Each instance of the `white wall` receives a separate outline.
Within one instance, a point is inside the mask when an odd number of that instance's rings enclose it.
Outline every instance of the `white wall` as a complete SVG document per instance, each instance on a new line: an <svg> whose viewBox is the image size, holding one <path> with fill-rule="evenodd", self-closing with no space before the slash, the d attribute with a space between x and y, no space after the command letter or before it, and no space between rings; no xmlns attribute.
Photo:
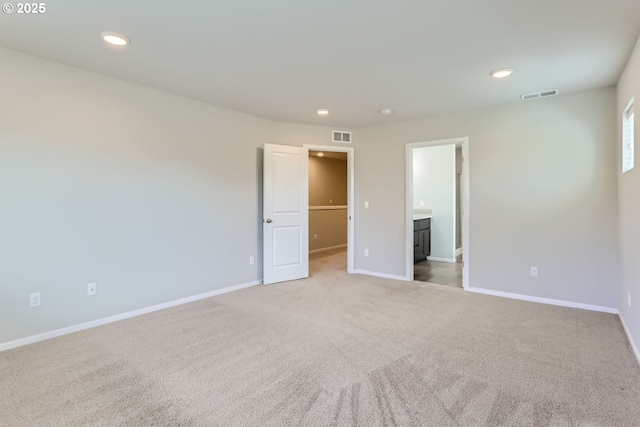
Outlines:
<svg viewBox="0 0 640 427"><path fill-rule="evenodd" d="M413 149L413 192L414 196L413 205L414 209L431 209L433 216L431 222L431 257L451 260L455 258L455 161L455 145L425 147ZM424 207L420 207L420 201L424 201Z"/></svg>
<svg viewBox="0 0 640 427"><path fill-rule="evenodd" d="M618 302L617 285L619 276L617 243L616 144L615 89L603 89L496 107L458 112L401 123L364 129L356 144L356 203L357 264L358 268L403 277L405 266L405 145L409 143L469 136L470 196L470 286L493 290L615 308ZM537 279L529 277L529 266L538 266L540 275ZM361 248L370 248L370 257L363 258ZM370 209L361 208L364 200L370 201Z"/></svg>
<svg viewBox="0 0 640 427"><path fill-rule="evenodd" d="M636 345L640 345L640 219L640 161L638 161L638 151L640 151L640 132L638 106L640 99L640 38L619 82L617 90L617 134L616 145L618 149L616 160L618 167L619 217L619 224L621 259L621 278L622 284L619 296L619 304L620 316L624 321ZM622 174L621 169L621 143L622 113L627 106L631 98L635 98L635 153L636 159L634 169ZM629 292L631 296L631 307L628 302Z"/></svg>

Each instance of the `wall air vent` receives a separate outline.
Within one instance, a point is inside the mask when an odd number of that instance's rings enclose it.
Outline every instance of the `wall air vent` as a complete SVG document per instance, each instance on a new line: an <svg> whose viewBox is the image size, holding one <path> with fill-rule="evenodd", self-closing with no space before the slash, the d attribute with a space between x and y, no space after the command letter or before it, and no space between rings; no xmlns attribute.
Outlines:
<svg viewBox="0 0 640 427"><path fill-rule="evenodd" d="M344 143L351 143L352 141L352 137L351 132L339 131L333 131L332 134L332 140L333 142Z"/></svg>
<svg viewBox="0 0 640 427"><path fill-rule="evenodd" d="M554 96L559 94L559 90L555 89L556 90L551 90L523 95L521 95L521 99L527 101L525 100L530 100L545 97Z"/></svg>

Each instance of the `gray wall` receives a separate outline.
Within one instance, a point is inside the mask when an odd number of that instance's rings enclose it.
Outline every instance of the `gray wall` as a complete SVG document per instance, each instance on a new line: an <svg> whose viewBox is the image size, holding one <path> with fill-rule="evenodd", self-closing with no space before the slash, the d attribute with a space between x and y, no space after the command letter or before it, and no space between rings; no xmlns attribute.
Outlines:
<svg viewBox="0 0 640 427"><path fill-rule="evenodd" d="M636 345L640 345L640 263L638 259L640 254L640 162L637 154L640 149L640 132L638 106L640 99L640 39L620 80L617 91L618 98L617 107L617 131L616 145L619 151L616 160L618 171L619 211L619 222L620 244L622 259L622 284L619 295L619 304L620 314L628 328ZM627 106L631 98L635 98L635 168L625 173L621 174L621 140L622 113ZM628 302L629 292L631 296L631 307Z"/></svg>
<svg viewBox="0 0 640 427"><path fill-rule="evenodd" d="M314 144L331 145L331 128L277 123L0 48L0 91L3 101L0 105L0 343L231 286L261 280L262 235L261 200L262 176L262 145L267 142L293 145ZM42 293L42 306L28 309L28 295L33 291ZM86 297L86 284L98 282L98 295ZM256 256L256 265L249 265L249 256Z"/></svg>
<svg viewBox="0 0 640 427"><path fill-rule="evenodd" d="M0 114L0 336L0 343L205 292L261 279L261 148L264 143L330 145L331 128L268 122L258 118L0 48L0 93L4 94ZM619 303L616 186L617 155L615 89L604 89L542 100L450 114L415 121L352 131L356 150L356 269L404 276L405 258L405 143L461 136L470 136L471 198L470 286L613 307ZM628 261L637 253L637 202L624 202L620 216L630 237L622 243L626 259L625 287L638 286L638 269ZM620 183L622 194L637 194L637 169ZM638 54L627 74L630 88L637 94ZM28 309L28 293L42 291L42 307ZM624 313L636 334L640 329L637 315L627 309ZM86 283L98 282L98 296L86 297ZM530 264L541 268L538 280L527 277ZM252 254L259 261L252 267L247 261ZM370 249L370 258L363 258L362 249ZM364 200L370 201L370 209L362 209Z"/></svg>
<svg viewBox="0 0 640 427"><path fill-rule="evenodd" d="M0 230L0 342L10 340L225 287L260 280L259 264L249 266L249 256L260 256L257 237L261 229L259 218L257 151L272 130L268 121L1 49L0 88L4 101L0 105L0 192L2 199ZM30 310L27 305L29 292L42 292L42 306ZM86 297L86 283L98 282L98 296Z"/></svg>
<svg viewBox="0 0 640 427"><path fill-rule="evenodd" d="M455 145L427 147L413 149L413 203L414 209L424 209L432 211L431 230L431 257L450 260L455 258L455 153ZM420 207L420 201L424 201L425 207Z"/></svg>
<svg viewBox="0 0 640 427"><path fill-rule="evenodd" d="M461 248L462 244L461 227L461 222L462 218L461 211L461 201L462 189L461 185L462 163L462 148L457 146L455 151L456 161L456 190L455 188L456 193L455 198L456 196L455 228L456 226L456 243L455 245L456 249Z"/></svg>
<svg viewBox="0 0 640 427"><path fill-rule="evenodd" d="M470 286L487 289L616 308L618 301L617 201L616 192L616 142L615 89L603 89L496 107L452 113L413 121L364 129L356 144L356 241L356 265L361 269L401 276L405 274L405 144L409 143L465 136L469 136L470 198ZM539 278L529 278L529 266L539 267ZM368 258L362 257L362 247L371 250ZM370 200L370 209L362 209L363 200Z"/></svg>

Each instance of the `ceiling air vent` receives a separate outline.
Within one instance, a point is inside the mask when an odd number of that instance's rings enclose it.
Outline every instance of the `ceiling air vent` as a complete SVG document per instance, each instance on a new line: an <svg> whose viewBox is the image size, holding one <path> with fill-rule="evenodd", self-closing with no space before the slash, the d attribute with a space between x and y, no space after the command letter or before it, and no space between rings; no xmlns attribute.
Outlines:
<svg viewBox="0 0 640 427"><path fill-rule="evenodd" d="M559 90L555 89L557 90L551 90L523 95L521 95L521 99L526 101L527 100L535 99L545 97L558 95L559 94Z"/></svg>
<svg viewBox="0 0 640 427"><path fill-rule="evenodd" d="M332 134L332 140L333 142L344 143L351 143L352 141L352 137L351 132L339 131L333 131Z"/></svg>

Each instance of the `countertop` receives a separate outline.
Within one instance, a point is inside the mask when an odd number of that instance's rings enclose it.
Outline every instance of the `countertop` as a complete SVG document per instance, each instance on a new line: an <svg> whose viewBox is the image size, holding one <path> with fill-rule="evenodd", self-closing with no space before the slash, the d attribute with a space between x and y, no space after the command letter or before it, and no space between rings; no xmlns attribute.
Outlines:
<svg viewBox="0 0 640 427"><path fill-rule="evenodd" d="M428 213L414 213L413 216L413 220L419 220L423 219L432 218L432 214Z"/></svg>

